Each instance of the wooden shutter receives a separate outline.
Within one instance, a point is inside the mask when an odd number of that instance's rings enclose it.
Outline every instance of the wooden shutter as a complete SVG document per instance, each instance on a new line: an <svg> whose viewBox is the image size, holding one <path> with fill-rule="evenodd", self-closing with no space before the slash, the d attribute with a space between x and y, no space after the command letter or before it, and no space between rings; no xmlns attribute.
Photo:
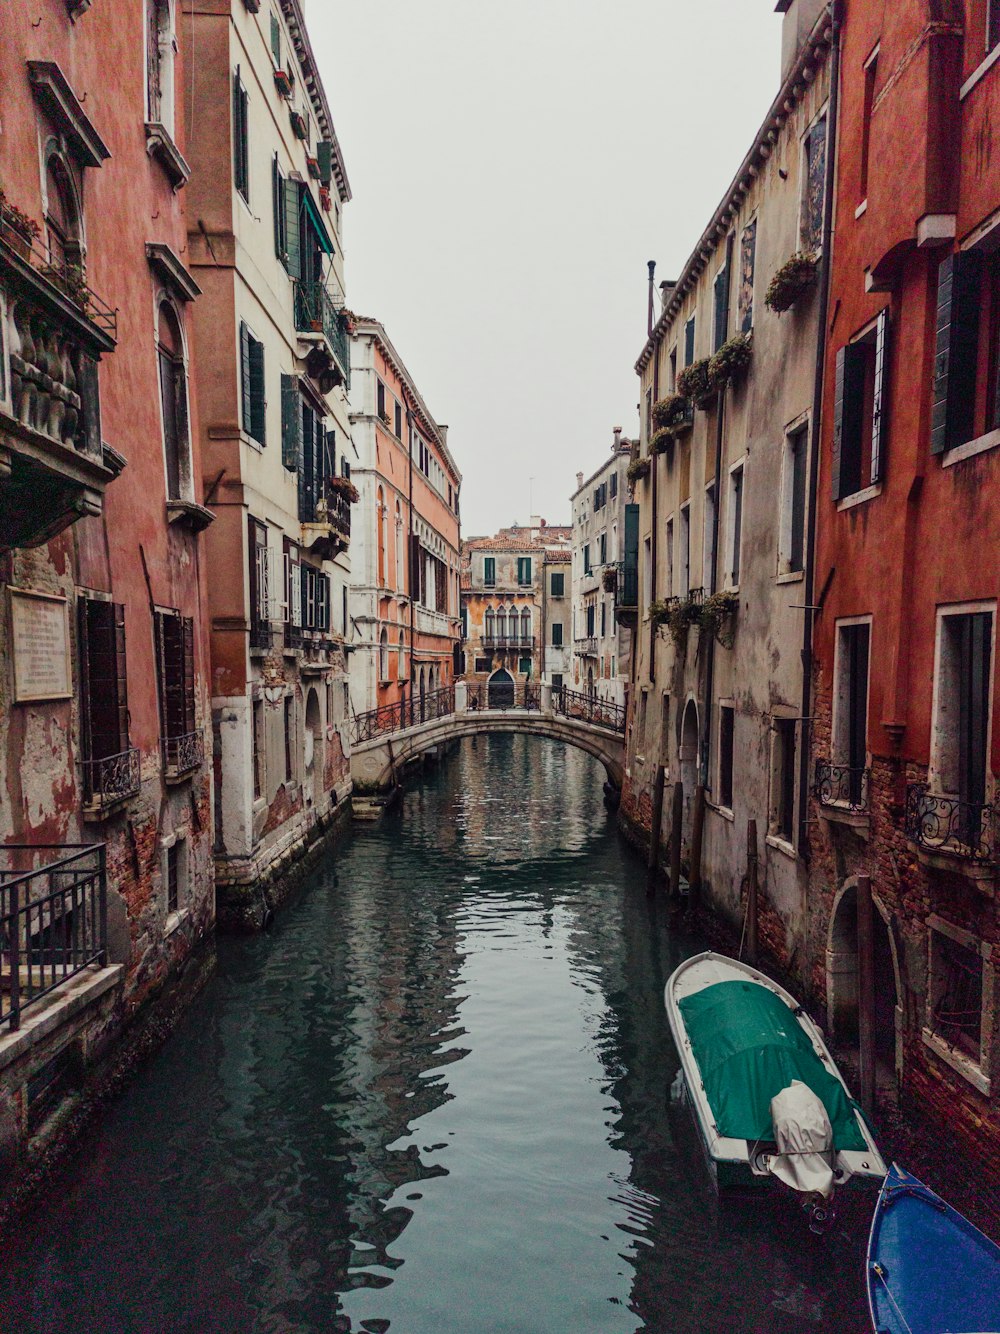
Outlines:
<svg viewBox="0 0 1000 1334"><path fill-rule="evenodd" d="M285 215L284 210L284 179L281 174L278 163L278 157L276 153L272 160L272 198L275 250L277 256L282 262L286 262Z"/></svg>
<svg viewBox="0 0 1000 1334"><path fill-rule="evenodd" d="M241 377L242 421L243 429L252 436L251 377L250 348L250 334L245 322L240 322L240 357Z"/></svg>
<svg viewBox="0 0 1000 1334"><path fill-rule="evenodd" d="M315 450L316 430L315 413L307 403L301 403L301 422L302 454L298 477L299 522L307 523L314 522L316 517L316 482Z"/></svg>
<svg viewBox="0 0 1000 1334"><path fill-rule="evenodd" d="M836 359L834 405L834 418L832 448L832 493L834 501L838 501L842 496L841 470L843 450L844 416L844 403L847 351L847 346L839 348Z"/></svg>
<svg viewBox="0 0 1000 1334"><path fill-rule="evenodd" d="M992 614L988 612L961 617L959 644L959 797L964 802L979 806L986 801L986 778L988 766L990 670L991 656Z"/></svg>
<svg viewBox="0 0 1000 1334"><path fill-rule="evenodd" d="M248 96L241 82L240 67L236 68L233 86L233 133L234 183L241 194L246 198L248 194Z"/></svg>
<svg viewBox="0 0 1000 1334"><path fill-rule="evenodd" d="M317 160L319 168L319 177L321 184L330 185L332 178L333 145L331 141L322 140L317 143Z"/></svg>
<svg viewBox="0 0 1000 1334"><path fill-rule="evenodd" d="M714 285L714 342L713 351L717 351L726 340L728 329L728 269L722 269L716 277Z"/></svg>
<svg viewBox="0 0 1000 1334"><path fill-rule="evenodd" d="M334 478L336 474L336 429L325 430L323 453L323 485L325 490L328 479Z"/></svg>
<svg viewBox="0 0 1000 1334"><path fill-rule="evenodd" d="M301 187L298 182L285 179L284 187L286 267L289 274L295 279L302 279L301 233L300 226Z"/></svg>
<svg viewBox="0 0 1000 1334"><path fill-rule="evenodd" d="M885 449L887 442L887 427L889 352L889 309L885 308L879 313L876 330L872 431L871 462L870 480L873 485L881 480L883 474Z"/></svg>
<svg viewBox="0 0 1000 1334"><path fill-rule="evenodd" d="M844 345L837 353L834 406L833 465L832 473L833 499L838 500L858 489L862 423L863 415L865 347L862 343Z"/></svg>
<svg viewBox="0 0 1000 1334"><path fill-rule="evenodd" d="M266 403L264 357L264 344L250 336L248 350L250 393L250 433L261 446L266 445Z"/></svg>
<svg viewBox="0 0 1000 1334"><path fill-rule="evenodd" d="M176 612L154 612L154 624L157 655L158 687L162 735L168 739L176 738L194 730L193 715L194 688L193 683L193 621L189 618L183 618Z"/></svg>
<svg viewBox="0 0 1000 1334"><path fill-rule="evenodd" d="M971 438L974 432L978 344L980 256L972 251L946 256L939 266L937 304L937 330L931 434L931 453L938 454Z"/></svg>
<svg viewBox="0 0 1000 1334"><path fill-rule="evenodd" d="M296 471L300 465L302 450L302 423L301 400L298 384L298 377L282 373L281 380L282 427L282 464L290 471Z"/></svg>
<svg viewBox="0 0 1000 1334"><path fill-rule="evenodd" d="M331 627L331 584L330 577L325 574L318 575L317 598L318 630L328 633Z"/></svg>
<svg viewBox="0 0 1000 1334"><path fill-rule="evenodd" d="M276 66L281 66L281 33L279 20L272 9L270 16L271 51Z"/></svg>

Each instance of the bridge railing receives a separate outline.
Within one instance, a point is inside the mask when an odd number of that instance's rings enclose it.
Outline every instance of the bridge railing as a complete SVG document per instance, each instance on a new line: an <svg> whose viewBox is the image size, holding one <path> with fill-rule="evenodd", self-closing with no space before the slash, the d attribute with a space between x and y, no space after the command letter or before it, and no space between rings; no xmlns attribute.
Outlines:
<svg viewBox="0 0 1000 1334"><path fill-rule="evenodd" d="M541 685L537 682L528 682L520 684L488 682L468 682L466 686L467 711L472 713L491 710L517 709L537 712L541 712Z"/></svg>
<svg viewBox="0 0 1000 1334"><path fill-rule="evenodd" d="M553 691L553 705L556 711L568 718L607 728L624 736L626 726L626 710L624 706L583 693L572 691L565 686Z"/></svg>
<svg viewBox="0 0 1000 1334"><path fill-rule="evenodd" d="M455 710L455 693L453 685L424 695L411 698L354 716L351 723L351 744L358 745L385 735L453 714Z"/></svg>

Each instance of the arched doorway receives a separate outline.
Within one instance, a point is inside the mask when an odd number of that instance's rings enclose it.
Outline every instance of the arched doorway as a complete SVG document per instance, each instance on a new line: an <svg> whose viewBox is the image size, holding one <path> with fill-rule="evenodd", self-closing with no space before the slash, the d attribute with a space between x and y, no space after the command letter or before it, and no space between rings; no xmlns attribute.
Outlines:
<svg viewBox="0 0 1000 1334"><path fill-rule="evenodd" d="M682 843L688 845L690 841L695 792L698 784L699 724L697 705L693 699L687 702L682 719L678 753L680 779L683 785L683 828Z"/></svg>
<svg viewBox="0 0 1000 1334"><path fill-rule="evenodd" d="M837 1042L846 1046L855 1046L858 1040L859 1020L859 974L856 881L847 882L836 899L830 925L827 952L828 1022ZM888 915L873 895L873 942L875 989L874 1037L877 1064L890 1072L897 1067L897 1014L900 1002L898 963Z"/></svg>
<svg viewBox="0 0 1000 1334"><path fill-rule="evenodd" d="M307 797L316 803L322 795L324 771L324 747L319 700L316 688L311 688L308 693L305 716L304 755L305 788Z"/></svg>
<svg viewBox="0 0 1000 1334"><path fill-rule="evenodd" d="M513 708L515 697L515 684L511 675L504 669L499 669L490 679L488 685L488 708L493 709L500 709Z"/></svg>

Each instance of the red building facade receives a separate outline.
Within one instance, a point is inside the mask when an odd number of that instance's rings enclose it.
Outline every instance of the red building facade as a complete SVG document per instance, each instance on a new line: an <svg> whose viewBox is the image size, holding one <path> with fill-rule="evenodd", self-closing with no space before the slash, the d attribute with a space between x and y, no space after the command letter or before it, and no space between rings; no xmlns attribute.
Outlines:
<svg viewBox="0 0 1000 1334"><path fill-rule="evenodd" d="M1000 142L1000 5L994 0L901 0L891 5L849 1L840 8L840 106L834 229L816 518L813 747L816 787L812 805L809 967L838 1039L850 1041L858 1025L857 877L870 876L875 900L876 1045L884 1070L895 1070L905 1095L975 1144L980 1158L995 1161L1000 1142L1000 1001L995 982L1000 936L996 895L1000 862L1000 738L996 632L1000 576Z"/></svg>
<svg viewBox="0 0 1000 1334"><path fill-rule="evenodd" d="M213 922L211 773L206 751L207 673L200 529L212 518L202 507L196 405L189 389L190 305L199 293L186 268L185 163L175 103L183 85L172 0L132 0L112 7L55 0L11 0L3 7L0 81L0 678L0 1162L15 1160L62 1090L75 1084L131 1015L176 975Z"/></svg>

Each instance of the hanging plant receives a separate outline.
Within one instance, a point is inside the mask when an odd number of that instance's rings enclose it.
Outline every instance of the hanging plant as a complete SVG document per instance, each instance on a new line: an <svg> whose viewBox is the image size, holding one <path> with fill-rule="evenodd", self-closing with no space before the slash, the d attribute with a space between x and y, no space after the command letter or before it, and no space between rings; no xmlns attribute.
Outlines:
<svg viewBox="0 0 1000 1334"><path fill-rule="evenodd" d="M672 430L665 427L655 432L650 441L650 450L657 454L664 454L674 441L674 434Z"/></svg>
<svg viewBox="0 0 1000 1334"><path fill-rule="evenodd" d="M649 611L650 622L657 631L661 626L667 622L670 614L672 599L670 602L662 601L655 601L650 604Z"/></svg>
<svg viewBox="0 0 1000 1334"><path fill-rule="evenodd" d="M618 572L616 566L605 566L602 571L602 587L605 592L612 593L616 592L618 581Z"/></svg>
<svg viewBox="0 0 1000 1334"><path fill-rule="evenodd" d="M678 653L685 652L690 627L701 622L701 603L688 597L672 599L669 608L667 622L671 638Z"/></svg>
<svg viewBox="0 0 1000 1334"><path fill-rule="evenodd" d="M739 600L736 594L731 592L718 592L705 599L698 609L698 620L703 634L714 636L720 646L731 650L735 641L735 628L733 624L739 605Z"/></svg>
<svg viewBox="0 0 1000 1334"><path fill-rule="evenodd" d="M696 406L703 409L710 405L715 396L715 390L709 378L709 359L703 358L682 369L677 378L677 389L680 394L692 400Z"/></svg>
<svg viewBox="0 0 1000 1334"><path fill-rule="evenodd" d="M653 405L652 412L652 419L655 426L659 428L668 428L683 425L688 405L688 400L683 394L675 393L663 398Z"/></svg>
<svg viewBox="0 0 1000 1334"><path fill-rule="evenodd" d="M709 365L709 380L715 389L721 389L731 380L740 377L749 366L752 355L752 334L739 332L722 345L711 359Z"/></svg>
<svg viewBox="0 0 1000 1334"><path fill-rule="evenodd" d="M350 478L338 476L330 476L328 480L328 485L331 491L341 494L351 504L359 502L359 491Z"/></svg>
<svg viewBox="0 0 1000 1334"><path fill-rule="evenodd" d="M651 464L649 458L637 458L632 461L627 470L627 477L630 483L634 483L649 476Z"/></svg>
<svg viewBox="0 0 1000 1334"><path fill-rule="evenodd" d="M4 192L0 189L0 221L29 243L38 238L41 230L35 220L25 213L21 209L9 202Z"/></svg>
<svg viewBox="0 0 1000 1334"><path fill-rule="evenodd" d="M765 297L765 303L769 309L779 314L789 310L803 294L812 289L816 282L819 260L815 253L797 252L774 274Z"/></svg>

